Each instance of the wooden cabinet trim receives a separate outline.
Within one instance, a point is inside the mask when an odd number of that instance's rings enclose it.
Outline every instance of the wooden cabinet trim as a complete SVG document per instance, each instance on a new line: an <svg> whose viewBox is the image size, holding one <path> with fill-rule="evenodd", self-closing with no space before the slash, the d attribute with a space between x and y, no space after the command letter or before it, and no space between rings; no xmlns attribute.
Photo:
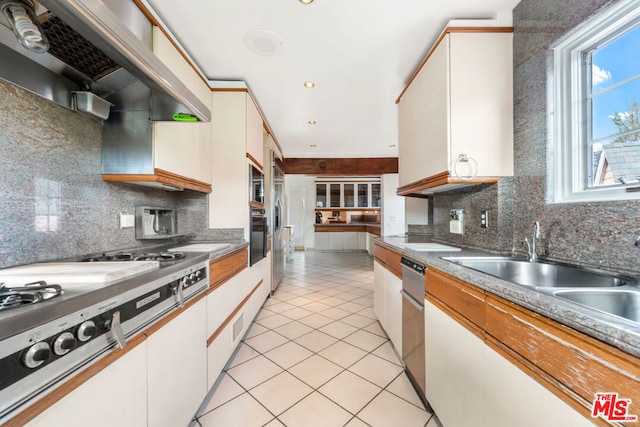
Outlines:
<svg viewBox="0 0 640 427"><path fill-rule="evenodd" d="M397 188L396 194L400 196L417 197L424 197L425 195L420 193L421 191L428 190L432 192L438 191L438 188L445 189L451 189L456 186L464 186L486 184L494 184L498 182L498 177L478 177L468 180L452 177L448 171L445 171L438 174L427 177L418 181L407 184Z"/></svg>
<svg viewBox="0 0 640 427"><path fill-rule="evenodd" d="M252 290L240 303L213 333L207 340L207 347L211 346L211 345L220 334L247 302L263 283L263 280L260 280L256 286Z"/></svg>
<svg viewBox="0 0 640 427"><path fill-rule="evenodd" d="M102 174L102 180L106 182L144 183L157 183L173 187L177 190L181 190L185 189L192 190L204 193L212 193L212 188L211 184L186 177L164 170L156 168L153 174Z"/></svg>
<svg viewBox="0 0 640 427"><path fill-rule="evenodd" d="M597 392L618 392L621 397L630 399L635 402L640 402L640 369L637 358L598 340L496 296L489 295L487 299L487 320L486 335L494 338L487 342L505 355L504 347L508 348L516 365L584 415L590 417L591 404ZM636 403L635 410L640 406Z"/></svg>
<svg viewBox="0 0 640 427"><path fill-rule="evenodd" d="M486 293L478 288L435 269L427 269L426 273L425 288L426 294L434 297L468 320L482 330L485 328L485 303Z"/></svg>
<svg viewBox="0 0 640 427"><path fill-rule="evenodd" d="M260 170L262 173L264 169L262 163L260 162L254 157L249 153L247 151L246 156L246 157L260 169Z"/></svg>
<svg viewBox="0 0 640 427"><path fill-rule="evenodd" d="M116 347L107 355L91 365L86 369L79 373L75 374L68 380L55 389L48 393L42 398L19 413L14 417L2 424L2 427L22 427L86 382L146 340L145 334L138 334L128 340L124 350Z"/></svg>
<svg viewBox="0 0 640 427"><path fill-rule="evenodd" d="M374 246L374 256L377 261L397 277L401 279L402 275L401 254L392 250L383 247L376 243Z"/></svg>
<svg viewBox="0 0 640 427"><path fill-rule="evenodd" d="M220 286L245 269L248 265L248 250L246 246L242 248L211 261L210 260L209 277L210 286L206 293L207 295L213 292Z"/></svg>

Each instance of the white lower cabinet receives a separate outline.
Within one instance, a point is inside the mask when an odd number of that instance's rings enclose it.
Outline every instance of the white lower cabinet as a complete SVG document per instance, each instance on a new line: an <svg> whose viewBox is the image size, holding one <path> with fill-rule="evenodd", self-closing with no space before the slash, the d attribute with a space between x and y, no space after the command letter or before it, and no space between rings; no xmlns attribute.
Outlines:
<svg viewBox="0 0 640 427"><path fill-rule="evenodd" d="M329 232L328 235L328 249L332 251L340 251L344 250L345 236L345 232Z"/></svg>
<svg viewBox="0 0 640 427"><path fill-rule="evenodd" d="M555 395L490 347L486 345L485 360L486 375L485 412L484 426L501 427L521 426L525 427L552 426L560 426L573 427L594 425L591 421L580 414Z"/></svg>
<svg viewBox="0 0 640 427"><path fill-rule="evenodd" d="M389 271L385 269L385 302L384 306L385 330L398 353L402 355L402 296L400 292L402 289L402 280Z"/></svg>
<svg viewBox="0 0 640 427"><path fill-rule="evenodd" d="M373 296L374 302L374 313L382 325L384 322L384 311L385 293L384 288L385 282L385 273L386 269L378 262L374 260L374 292Z"/></svg>
<svg viewBox="0 0 640 427"><path fill-rule="evenodd" d="M138 427L147 425L147 378L146 363L147 355L146 342L143 342L64 397L58 402L26 425L30 427L67 427L71 426L120 427Z"/></svg>
<svg viewBox="0 0 640 427"><path fill-rule="evenodd" d="M360 250L367 250L367 246L368 234L370 233L364 232L357 232L357 249Z"/></svg>
<svg viewBox="0 0 640 427"><path fill-rule="evenodd" d="M425 352L426 374L426 397L440 420L443 426L505 427L576 426L593 426L592 422L580 414L489 346L479 338L430 302L425 300Z"/></svg>
<svg viewBox="0 0 640 427"><path fill-rule="evenodd" d="M314 234L315 246L315 250L324 251L329 249L329 234L331 234L332 233L324 232L315 232Z"/></svg>
<svg viewBox="0 0 640 427"><path fill-rule="evenodd" d="M207 391L206 370L206 299L202 299L147 338L148 414L148 427L187 426L194 416Z"/></svg>
<svg viewBox="0 0 640 427"><path fill-rule="evenodd" d="M343 249L347 251L351 251L359 249L358 248L358 232L343 232L343 245Z"/></svg>
<svg viewBox="0 0 640 427"><path fill-rule="evenodd" d="M402 280L396 276L375 260L374 263L374 312L378 318L383 328L389 337L399 355L402 351L402 297L400 293L402 286Z"/></svg>
<svg viewBox="0 0 640 427"><path fill-rule="evenodd" d="M237 346L270 292L270 278L263 278L263 274L271 270L264 264L271 264L270 253L266 258L249 268L243 270L220 286L207 296L207 337L214 337L207 348L207 370L206 379L208 389L212 387ZM262 279L261 284L226 324L224 323L242 303L245 297L251 293ZM224 324L223 329L219 329Z"/></svg>
<svg viewBox="0 0 640 427"><path fill-rule="evenodd" d="M471 426L477 427L482 425L484 418L484 387L484 355L485 347L484 342L425 299L425 334L426 396L444 427Z"/></svg>

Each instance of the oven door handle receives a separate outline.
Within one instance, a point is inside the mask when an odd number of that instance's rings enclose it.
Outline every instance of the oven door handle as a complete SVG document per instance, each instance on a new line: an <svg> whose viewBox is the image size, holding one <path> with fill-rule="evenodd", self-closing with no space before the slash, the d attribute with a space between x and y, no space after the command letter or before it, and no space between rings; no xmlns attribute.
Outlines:
<svg viewBox="0 0 640 427"><path fill-rule="evenodd" d="M400 290L400 294L417 309L421 312L424 308L424 305L418 302L408 293L404 290Z"/></svg>

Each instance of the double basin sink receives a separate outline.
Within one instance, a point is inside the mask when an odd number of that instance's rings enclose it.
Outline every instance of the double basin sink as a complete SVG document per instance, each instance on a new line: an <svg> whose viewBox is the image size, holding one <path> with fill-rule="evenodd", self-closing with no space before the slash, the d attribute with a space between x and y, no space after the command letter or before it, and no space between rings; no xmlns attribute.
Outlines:
<svg viewBox="0 0 640 427"><path fill-rule="evenodd" d="M604 312L640 323L640 287L638 287L636 278L607 272L601 270L591 269L568 265L544 262L531 262L517 258L505 257L454 257L441 257L455 263L519 285L531 288L544 293L553 295Z"/></svg>

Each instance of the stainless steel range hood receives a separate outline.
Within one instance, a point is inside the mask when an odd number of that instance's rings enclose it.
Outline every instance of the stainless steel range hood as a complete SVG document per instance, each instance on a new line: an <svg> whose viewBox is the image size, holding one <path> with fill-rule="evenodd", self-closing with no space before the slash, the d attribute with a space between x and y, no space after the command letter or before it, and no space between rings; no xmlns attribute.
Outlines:
<svg viewBox="0 0 640 427"><path fill-rule="evenodd" d="M146 109L150 119L156 121L171 120L175 113L191 113L203 121L210 121L210 111L151 51L151 24L131 0L114 0L107 2L96 0L40 0L41 5L114 62L116 66L105 75L97 78L80 71L70 62L47 53L34 53L21 46L7 27L0 25L0 78L8 81L72 110L71 91L90 91L114 104L114 110ZM57 35L48 35L50 40Z"/></svg>

